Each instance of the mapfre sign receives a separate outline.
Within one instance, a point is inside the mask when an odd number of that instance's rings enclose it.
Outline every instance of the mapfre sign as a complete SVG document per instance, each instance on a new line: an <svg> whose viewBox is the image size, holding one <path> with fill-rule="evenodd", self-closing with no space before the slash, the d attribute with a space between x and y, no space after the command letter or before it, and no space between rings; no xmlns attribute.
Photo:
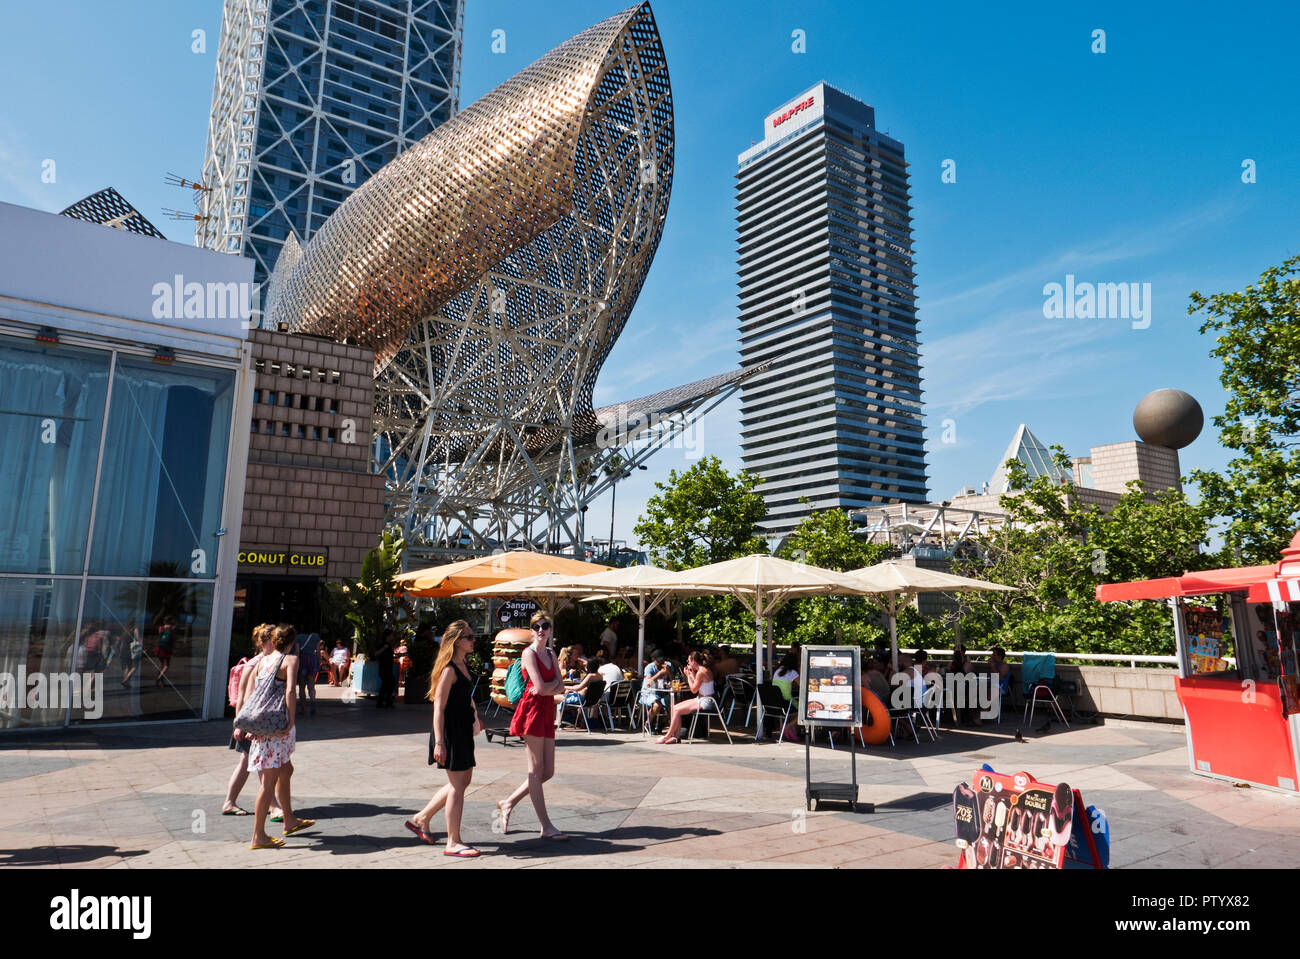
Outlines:
<svg viewBox="0 0 1300 959"><path fill-rule="evenodd" d="M810 96L794 105L776 114L772 119L772 127L774 130L782 125L797 115L814 107L816 98L814 96Z"/></svg>

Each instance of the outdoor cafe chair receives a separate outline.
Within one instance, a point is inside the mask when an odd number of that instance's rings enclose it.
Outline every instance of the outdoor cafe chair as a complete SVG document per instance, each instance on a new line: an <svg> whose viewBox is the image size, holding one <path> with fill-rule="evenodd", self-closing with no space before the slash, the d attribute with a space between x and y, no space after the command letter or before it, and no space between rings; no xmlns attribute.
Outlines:
<svg viewBox="0 0 1300 959"><path fill-rule="evenodd" d="M564 715L569 709L576 709L582 718L589 735L591 731L588 715L588 709L596 709L598 718L606 719L601 713L602 708L608 712L608 708L603 696L605 685L603 680L593 679L584 691L582 704L565 702L562 708L560 725L563 725ZM612 719L608 719L605 726L606 731L612 729ZM575 719L574 725L576 729L577 724Z"/></svg>
<svg viewBox="0 0 1300 959"><path fill-rule="evenodd" d="M706 717L706 740L709 730L709 717L717 716L727 737L729 745L733 743L721 710L721 706L718 698L713 698L713 708L700 708L693 712L691 723L686 742L690 743L694 741L697 719L702 715Z"/></svg>
<svg viewBox="0 0 1300 959"><path fill-rule="evenodd" d="M900 708L889 706L888 711L891 723L891 742L893 737L893 730L897 728L900 723L907 722L916 743L921 743L917 732L915 720L919 719L923 728L930 736L932 741L937 740L937 734L924 709L924 702L918 705L914 701L912 684L908 682L903 688L906 704Z"/></svg>
<svg viewBox="0 0 1300 959"><path fill-rule="evenodd" d="M1067 728L1069 724L1059 703L1053 688L1055 684L1055 654L1025 653L1022 659L1021 678L1026 698L1025 707L1022 717L1022 723L1031 723L1037 702L1042 701L1049 705Z"/></svg>
<svg viewBox="0 0 1300 959"><path fill-rule="evenodd" d="M1034 712L1037 702L1044 701L1055 713L1057 718L1069 729L1069 723L1061 707L1056 695L1047 682L1040 679L1031 690L1025 704L1025 713L1022 717L1022 724L1031 725L1033 720Z"/></svg>
<svg viewBox="0 0 1300 959"><path fill-rule="evenodd" d="M754 710L757 715L757 723L755 737L756 742L763 730L763 724L768 718L773 716L781 718L781 731L785 726L791 706L791 702L786 700L779 688L768 681L757 686ZM777 736L779 743L782 739L779 730Z"/></svg>
<svg viewBox="0 0 1300 959"><path fill-rule="evenodd" d="M749 715L755 708L757 698L753 682L738 674L733 674L727 677L725 696L730 696L730 708L727 715L727 721L730 722L732 714L737 703L744 703L748 704L743 725L747 727L749 723Z"/></svg>
<svg viewBox="0 0 1300 959"><path fill-rule="evenodd" d="M629 728L635 728L635 718L633 712L633 697L639 684L629 680L623 680L613 684L608 688L605 705L611 719L611 726L620 711L626 712L628 716Z"/></svg>

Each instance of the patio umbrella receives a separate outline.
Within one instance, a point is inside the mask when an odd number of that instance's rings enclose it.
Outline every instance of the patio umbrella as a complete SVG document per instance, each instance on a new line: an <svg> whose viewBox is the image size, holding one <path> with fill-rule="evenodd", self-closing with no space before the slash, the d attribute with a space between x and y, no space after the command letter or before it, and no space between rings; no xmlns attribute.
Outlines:
<svg viewBox="0 0 1300 959"><path fill-rule="evenodd" d="M865 587L862 591L872 594L889 615L892 663L893 671L898 672L897 609L910 601L914 595L924 592L996 591L1018 591L1014 587L927 569L891 560L843 574Z"/></svg>
<svg viewBox="0 0 1300 959"><path fill-rule="evenodd" d="M647 615L662 604L666 609L672 595L672 590L662 588L657 584L666 577L672 577L678 574L652 565L643 565L610 570L584 577L576 581L583 584L587 593L597 593L587 597L587 601L614 598L621 600L638 614L638 635L637 656L638 672L645 659L645 620Z"/></svg>
<svg viewBox="0 0 1300 959"><path fill-rule="evenodd" d="M527 596L544 600L547 614L553 617L556 601L573 597L586 596L591 590L580 585L584 577L558 572L545 572L540 574L481 587L456 594L460 597L504 597Z"/></svg>
<svg viewBox="0 0 1300 959"><path fill-rule="evenodd" d="M448 597L478 588L549 572L560 573L575 577L606 570L610 567L559 556L520 550L470 559L440 566L403 573L394 579L410 595L432 597Z"/></svg>
<svg viewBox="0 0 1300 959"><path fill-rule="evenodd" d="M741 602L755 617L756 680L761 683L763 678L763 644L764 622L787 600L803 596L837 594L864 594L873 591L848 575L763 554L749 556L671 574L655 582L659 588L687 594L714 594L729 595Z"/></svg>

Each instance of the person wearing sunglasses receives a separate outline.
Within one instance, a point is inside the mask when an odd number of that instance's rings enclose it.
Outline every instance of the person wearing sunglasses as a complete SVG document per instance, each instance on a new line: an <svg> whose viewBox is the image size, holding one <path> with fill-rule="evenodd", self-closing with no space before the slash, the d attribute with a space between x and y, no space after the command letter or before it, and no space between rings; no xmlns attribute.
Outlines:
<svg viewBox="0 0 1300 959"><path fill-rule="evenodd" d="M554 625L548 615L540 611L532 616L530 623L534 641L522 653L522 668L526 676L525 689L516 707L509 730L510 734L524 739L528 760L528 778L508 797L498 803L500 828L503 835L508 831L509 817L514 807L526 796L530 796L541 827L541 838L558 841L569 840L569 836L556 828L549 818L544 801L543 784L553 777L555 757L555 696L565 692L564 681L556 656L550 645Z"/></svg>

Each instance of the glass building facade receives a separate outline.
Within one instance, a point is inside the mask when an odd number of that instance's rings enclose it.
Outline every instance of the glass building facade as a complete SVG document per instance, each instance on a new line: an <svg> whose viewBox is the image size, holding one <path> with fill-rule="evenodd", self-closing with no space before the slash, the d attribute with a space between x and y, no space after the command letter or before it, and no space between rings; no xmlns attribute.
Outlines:
<svg viewBox="0 0 1300 959"><path fill-rule="evenodd" d="M288 236L304 244L345 198L378 170L457 111L464 1L458 0L225 0L203 176L206 188L195 238L199 247L251 257L256 263L255 282L265 283Z"/></svg>
<svg viewBox="0 0 1300 959"><path fill-rule="evenodd" d="M200 718L204 713L215 588L238 374L232 363L157 362L151 350L112 345L67 345L0 333L0 622L0 676L8 677L8 695L0 698L0 729L84 722ZM73 673L96 677L67 702L71 687L55 692L55 678ZM47 687L39 702L32 698L35 687L18 680L40 674Z"/></svg>
<svg viewBox="0 0 1300 959"><path fill-rule="evenodd" d="M737 188L741 367L768 366L743 385L741 417L744 468L762 476L769 535L787 534L811 511L833 508L854 509L896 501L925 502L928 495L922 428L922 402L908 177L903 144L876 129L874 109L822 82L766 117L763 141L738 156Z"/></svg>

